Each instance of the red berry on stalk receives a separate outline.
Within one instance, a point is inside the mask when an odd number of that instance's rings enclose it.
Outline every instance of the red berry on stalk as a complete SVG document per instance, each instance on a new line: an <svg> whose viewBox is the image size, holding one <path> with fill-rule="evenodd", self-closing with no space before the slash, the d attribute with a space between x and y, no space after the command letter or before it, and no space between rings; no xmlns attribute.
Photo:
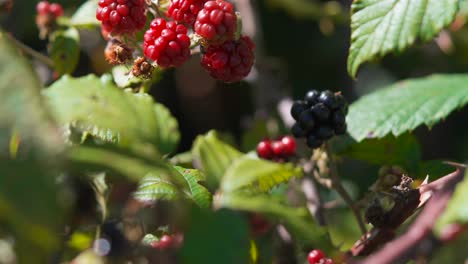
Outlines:
<svg viewBox="0 0 468 264"><path fill-rule="evenodd" d="M254 55L253 51L255 46L251 39L247 36L243 36L238 41L230 40L218 45L209 45L202 57L201 64L209 73L213 78L227 82L236 82L241 80L247 76L251 70L254 62Z"/></svg>
<svg viewBox="0 0 468 264"><path fill-rule="evenodd" d="M50 3L47 1L40 1L36 6L36 10L39 15L47 15L49 13Z"/></svg>
<svg viewBox="0 0 468 264"><path fill-rule="evenodd" d="M280 141L273 141L271 145L272 149L273 152L276 157L281 157L285 155L285 148L284 144Z"/></svg>
<svg viewBox="0 0 468 264"><path fill-rule="evenodd" d="M194 31L199 35L209 42L214 43L218 43L227 40L232 39L236 30L237 20L234 10L234 6L230 2L222 0L213 0L205 3L202 10L198 14L194 26Z"/></svg>
<svg viewBox="0 0 468 264"><path fill-rule="evenodd" d="M296 150L296 142L294 138L290 136L285 136L283 137L282 137L281 141L284 147L284 155L291 156L295 154Z"/></svg>
<svg viewBox="0 0 468 264"><path fill-rule="evenodd" d="M271 141L267 140L264 140L257 144L257 154L260 158L269 159L273 157L273 151L271 145Z"/></svg>
<svg viewBox="0 0 468 264"><path fill-rule="evenodd" d="M173 18L176 22L185 24L191 27L195 22L198 13L202 10L204 5L207 0L171 0L167 13L169 17Z"/></svg>
<svg viewBox="0 0 468 264"><path fill-rule="evenodd" d="M190 58L190 39L187 34L188 32L186 27L173 21L166 22L163 18L156 18L151 22L150 27L146 32L144 36L144 43L143 47L145 56L150 59L155 61L161 68L175 67L180 66Z"/></svg>
<svg viewBox="0 0 468 264"><path fill-rule="evenodd" d="M311 264L319 264L321 260L325 258L325 254L320 250L315 249L311 251L310 252L308 255L308 263Z"/></svg>
<svg viewBox="0 0 468 264"><path fill-rule="evenodd" d="M173 239L171 236L167 235L163 235L160 239L151 243L151 245L153 248L162 249L166 249L172 247L173 243Z"/></svg>
<svg viewBox="0 0 468 264"><path fill-rule="evenodd" d="M51 4L49 8L49 12L56 18L62 16L63 14L63 9L61 5L57 3L52 3L54 4Z"/></svg>
<svg viewBox="0 0 468 264"><path fill-rule="evenodd" d="M102 28L106 31L117 35L122 34L133 33L144 28L146 21L146 5L145 0L100 0L98 3L98 8L96 12L96 17L102 24Z"/></svg>

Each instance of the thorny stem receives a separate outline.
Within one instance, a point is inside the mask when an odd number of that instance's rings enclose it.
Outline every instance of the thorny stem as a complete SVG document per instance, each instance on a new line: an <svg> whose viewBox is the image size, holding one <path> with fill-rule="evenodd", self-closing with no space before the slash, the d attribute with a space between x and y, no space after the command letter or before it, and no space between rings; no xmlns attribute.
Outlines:
<svg viewBox="0 0 468 264"><path fill-rule="evenodd" d="M366 227L363 220L358 208L355 205L352 199L348 193L343 186L339 177L337 169L335 160L331 152L328 144L326 144L326 150L329 160L330 173L331 187L335 189L348 206L350 207L357 221L362 234L366 234L367 232Z"/></svg>
<svg viewBox="0 0 468 264"><path fill-rule="evenodd" d="M3 35L8 37L21 51L40 61L45 64L51 68L55 67L54 66L54 62L48 57L34 50L9 34L3 34Z"/></svg>

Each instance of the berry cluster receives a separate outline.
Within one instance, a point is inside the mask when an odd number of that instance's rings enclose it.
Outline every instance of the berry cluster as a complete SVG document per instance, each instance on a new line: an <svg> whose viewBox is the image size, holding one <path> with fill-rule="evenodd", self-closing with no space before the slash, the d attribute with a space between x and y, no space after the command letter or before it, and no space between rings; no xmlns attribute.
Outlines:
<svg viewBox="0 0 468 264"><path fill-rule="evenodd" d="M160 240L156 240L151 243L151 247L154 248L162 250L172 248L179 248L182 244L184 239L182 234L176 234L172 236L166 234L166 235L161 236Z"/></svg>
<svg viewBox="0 0 468 264"><path fill-rule="evenodd" d="M188 33L193 32L195 44L202 44L201 51L202 55L201 64L213 78L227 82L236 82L241 80L249 74L254 63L254 50L255 46L252 40L246 36L238 36L238 16L235 12L233 4L226 0L171 0L165 14L170 21L160 17L154 19L144 34L143 49L144 56L162 68L179 67L191 57L191 38ZM107 40L112 41L116 38L122 43L121 35L136 33L145 26L147 9L153 14L158 13L153 8L160 8L154 5L148 6L146 0L99 0L96 17L102 24L102 34ZM126 50L120 48L116 49L108 45L107 55L108 61L114 64L122 64L133 58L133 54L128 58L120 58ZM140 65L134 65L135 72L139 73ZM151 74L139 74L139 76L146 77Z"/></svg>
<svg viewBox="0 0 468 264"><path fill-rule="evenodd" d="M207 0L172 0L168 8L167 15L179 23L183 23L191 27L192 27L198 14L203 8L204 5Z"/></svg>
<svg viewBox="0 0 468 264"><path fill-rule="evenodd" d="M286 159L294 155L296 151L296 142L294 138L290 136L285 136L277 140L272 141L268 139L263 140L257 144L257 154L260 158L274 160L279 160Z"/></svg>
<svg viewBox="0 0 468 264"><path fill-rule="evenodd" d="M57 18L63 15L63 9L61 5L57 3L50 3L47 1L42 1L37 4L36 9L38 15L47 16L51 16L56 19Z"/></svg>
<svg viewBox="0 0 468 264"><path fill-rule="evenodd" d="M332 259L326 257L324 253L320 250L315 249L311 251L310 252L308 255L308 263L311 264L332 264L334 263Z"/></svg>
<svg viewBox="0 0 468 264"><path fill-rule="evenodd" d="M96 12L96 18L102 22L102 27L103 31L117 35L133 33L144 28L146 21L146 5L145 0L100 0L98 3L98 8Z"/></svg>
<svg viewBox="0 0 468 264"><path fill-rule="evenodd" d="M161 18L156 18L151 22L150 27L146 32L144 36L144 52L145 56L154 61L161 67L165 68L173 66L179 66L181 65L190 58L190 39L187 34L188 32L186 27L173 21L165 22L167 21Z"/></svg>
<svg viewBox="0 0 468 264"><path fill-rule="evenodd" d="M226 40L231 40L234 38L234 34L236 30L237 20L233 5L229 2L221 0L215 0L213 1L209 1L204 4L204 8L198 13L194 26L195 32L207 41L211 43L221 43Z"/></svg>
<svg viewBox="0 0 468 264"><path fill-rule="evenodd" d="M291 109L291 116L297 121L291 129L294 136L298 138L302 137L306 137L307 141L307 145L311 148L318 148L327 140L331 138L335 135L341 135L346 133L346 115L348 110L348 106L343 96L339 93L335 94L328 90L321 92L315 90L311 90L305 95L304 100L295 101Z"/></svg>
<svg viewBox="0 0 468 264"><path fill-rule="evenodd" d="M63 16L63 9L61 5L57 3L50 3L47 1L41 1L36 5L36 9L37 13L35 21L38 28L39 28L40 34L39 34L41 39L45 39L56 27L56 22L57 18Z"/></svg>

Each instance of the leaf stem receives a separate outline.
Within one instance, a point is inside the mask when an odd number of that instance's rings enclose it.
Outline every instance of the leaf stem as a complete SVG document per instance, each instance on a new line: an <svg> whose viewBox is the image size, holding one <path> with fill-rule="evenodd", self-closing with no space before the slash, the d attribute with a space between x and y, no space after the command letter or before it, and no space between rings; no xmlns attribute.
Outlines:
<svg viewBox="0 0 468 264"><path fill-rule="evenodd" d="M10 34L6 33L8 34L3 34L6 36L23 52L40 61L45 64L51 68L53 68L54 64L53 60L46 56L34 50L20 41L15 38Z"/></svg>
<svg viewBox="0 0 468 264"><path fill-rule="evenodd" d="M339 177L337 169L335 160L328 144L325 144L326 150L329 159L330 175L331 184L332 188L336 190L341 197L345 202L351 209L357 221L359 227L363 235L367 233L366 227L363 220L358 208L355 205L351 197L348 193L343 186Z"/></svg>

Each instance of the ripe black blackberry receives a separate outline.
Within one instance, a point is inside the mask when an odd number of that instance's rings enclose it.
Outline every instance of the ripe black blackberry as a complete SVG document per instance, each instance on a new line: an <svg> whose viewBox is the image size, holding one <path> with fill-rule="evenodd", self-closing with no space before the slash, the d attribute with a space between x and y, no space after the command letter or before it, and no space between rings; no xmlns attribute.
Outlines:
<svg viewBox="0 0 468 264"><path fill-rule="evenodd" d="M293 103L291 110L292 117L297 121L291 129L293 135L298 138L305 137L307 144L310 148L318 148L327 140L331 138L335 135L341 135L346 133L346 115L348 111L348 105L344 97L339 93L334 93L328 90L320 92L316 90L309 90L306 94L303 100L298 100Z"/></svg>

